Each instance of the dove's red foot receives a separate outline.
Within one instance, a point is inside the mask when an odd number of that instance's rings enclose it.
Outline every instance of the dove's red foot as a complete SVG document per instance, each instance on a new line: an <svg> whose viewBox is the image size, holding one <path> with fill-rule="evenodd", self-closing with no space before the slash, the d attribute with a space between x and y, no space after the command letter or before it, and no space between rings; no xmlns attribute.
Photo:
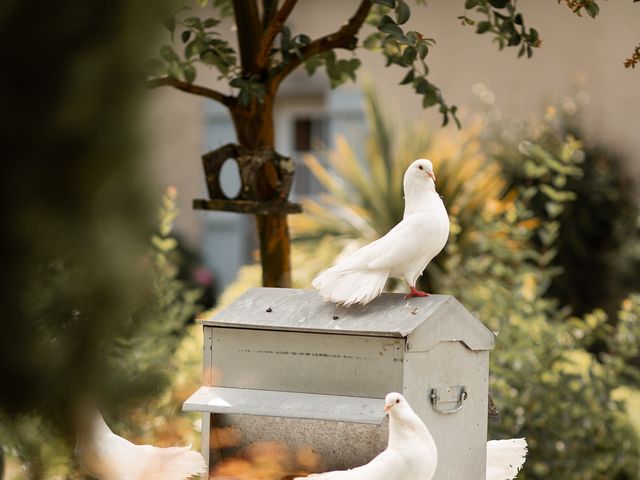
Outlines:
<svg viewBox="0 0 640 480"><path fill-rule="evenodd" d="M410 285L410 293L409 293L403 297L403 299L407 299L413 297L426 297L430 295L429 293L422 291L418 290L414 287Z"/></svg>

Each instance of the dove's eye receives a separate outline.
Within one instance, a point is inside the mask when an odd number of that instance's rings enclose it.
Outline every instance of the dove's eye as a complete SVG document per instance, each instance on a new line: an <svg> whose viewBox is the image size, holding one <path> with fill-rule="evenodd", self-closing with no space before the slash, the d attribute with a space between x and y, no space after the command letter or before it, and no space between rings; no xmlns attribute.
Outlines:
<svg viewBox="0 0 640 480"><path fill-rule="evenodd" d="M396 404L400 403L400 399L396 399L396 403L395 401ZM420 167L421 169L423 168L421 167Z"/></svg>
<svg viewBox="0 0 640 480"><path fill-rule="evenodd" d="M421 170L423 170L423 166L421 164L418 168Z"/></svg>

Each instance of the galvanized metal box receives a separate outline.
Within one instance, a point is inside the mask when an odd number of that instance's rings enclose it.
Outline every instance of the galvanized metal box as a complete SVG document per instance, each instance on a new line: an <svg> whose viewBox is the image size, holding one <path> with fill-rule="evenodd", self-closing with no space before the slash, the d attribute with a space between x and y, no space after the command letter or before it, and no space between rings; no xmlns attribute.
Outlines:
<svg viewBox="0 0 640 480"><path fill-rule="evenodd" d="M340 307L323 301L317 293L310 290L254 288L244 294L230 306L204 322L204 357L203 386L187 400L183 409L203 412L203 446L205 457L215 463L219 454L209 449L209 426L232 425L242 431L244 442L281 440L295 447L308 445L321 456L327 469L350 468L367 462L386 447L387 427L383 411L384 396L391 391L401 391L432 432L439 450L439 462L435 480L485 479L489 354L494 344L494 335L453 297L440 295L404 300L401 294L385 294L366 306Z"/></svg>

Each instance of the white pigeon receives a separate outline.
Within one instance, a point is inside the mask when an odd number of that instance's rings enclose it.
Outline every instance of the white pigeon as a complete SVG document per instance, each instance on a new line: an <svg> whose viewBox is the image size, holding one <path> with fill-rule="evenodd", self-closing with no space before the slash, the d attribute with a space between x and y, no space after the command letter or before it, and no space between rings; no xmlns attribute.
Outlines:
<svg viewBox="0 0 640 480"><path fill-rule="evenodd" d="M437 447L427 427L400 393L393 392L386 395L384 408L389 416L389 438L387 448L367 464L353 469L315 474L294 479L299 480L305 479L321 480L431 480L435 474L438 458ZM524 463L527 452L527 444L525 438L519 439L487 441L487 457L486 480L513 480ZM464 457L460 456L460 461L464 461Z"/></svg>
<svg viewBox="0 0 640 480"><path fill-rule="evenodd" d="M201 454L191 450L191 446L162 448L149 445L137 445L113 433L107 425L101 415L96 412L89 424L79 432L76 445L76 456L81 467L92 476L101 480L181 480L204 472L207 467Z"/></svg>
<svg viewBox="0 0 640 480"><path fill-rule="evenodd" d="M487 459L486 480L511 480L515 479L517 474L522 467L525 461L527 453L527 443L525 438L518 439L498 440L487 441Z"/></svg>
<svg viewBox="0 0 640 480"><path fill-rule="evenodd" d="M409 166L405 173L403 182L405 205L403 220L381 238L359 249L318 276L312 281L312 286L317 289L325 300L348 306L357 303L366 304L380 295L389 276L404 278L410 288L410 293L404 298L428 296L428 293L417 290L415 286L417 280L428 264L445 246L449 233L449 217L442 201L435 188L435 176L432 163L425 159L418 159Z"/></svg>
<svg viewBox="0 0 640 480"><path fill-rule="evenodd" d="M393 392L388 394L385 399L385 410L389 416L389 438L387 448L367 464L350 470L335 471L311 475L305 478L317 480L431 480L436 471L437 463L437 450L436 445L428 429L412 409L406 400L401 394ZM305 477L300 477L295 480L301 480Z"/></svg>

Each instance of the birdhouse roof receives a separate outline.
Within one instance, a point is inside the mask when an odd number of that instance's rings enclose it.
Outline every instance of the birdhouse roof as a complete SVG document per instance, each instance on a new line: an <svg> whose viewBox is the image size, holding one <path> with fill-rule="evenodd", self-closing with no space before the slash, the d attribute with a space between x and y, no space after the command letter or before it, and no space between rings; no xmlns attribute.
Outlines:
<svg viewBox="0 0 640 480"><path fill-rule="evenodd" d="M473 350L488 350L493 348L495 336L456 299L448 295L431 295L427 297L404 299L402 294L385 293L365 306L355 305L344 307L325 302L316 291L309 290L278 288L253 288L247 291L234 302L213 316L202 321L203 325L232 328L374 336L407 338L407 350L424 351L443 341L460 341Z"/></svg>

